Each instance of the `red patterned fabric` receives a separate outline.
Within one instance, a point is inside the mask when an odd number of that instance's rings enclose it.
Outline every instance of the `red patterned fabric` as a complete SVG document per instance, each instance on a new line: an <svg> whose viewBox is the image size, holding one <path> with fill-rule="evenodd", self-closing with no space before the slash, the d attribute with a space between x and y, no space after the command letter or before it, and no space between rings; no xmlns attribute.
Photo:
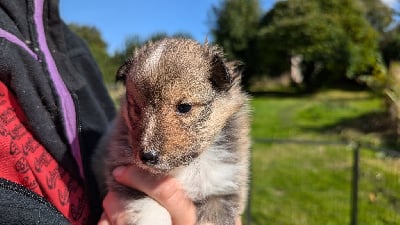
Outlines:
<svg viewBox="0 0 400 225"><path fill-rule="evenodd" d="M89 214L88 202L80 182L71 177L68 172L59 166L57 162L32 135L28 129L27 120L13 95L4 84L0 82L0 177L1 177L22 185L35 192L49 201L73 224L85 224Z"/></svg>

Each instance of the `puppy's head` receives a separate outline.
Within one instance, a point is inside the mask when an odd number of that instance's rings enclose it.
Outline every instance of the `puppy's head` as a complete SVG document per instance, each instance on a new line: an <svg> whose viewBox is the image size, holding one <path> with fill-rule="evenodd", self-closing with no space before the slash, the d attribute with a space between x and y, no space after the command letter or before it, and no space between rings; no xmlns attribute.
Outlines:
<svg viewBox="0 0 400 225"><path fill-rule="evenodd" d="M134 156L134 162L138 165L155 173L164 173L181 166L187 165L214 143L221 131L226 125L228 120L244 103L244 99L240 97L240 89L239 85L240 75L235 63L226 63L221 50L207 44L203 45L188 39L165 39L154 43L150 43L135 52L134 56L123 65L118 72L117 77L124 80L126 87L126 102L122 109L123 116L129 128L129 136Z"/></svg>

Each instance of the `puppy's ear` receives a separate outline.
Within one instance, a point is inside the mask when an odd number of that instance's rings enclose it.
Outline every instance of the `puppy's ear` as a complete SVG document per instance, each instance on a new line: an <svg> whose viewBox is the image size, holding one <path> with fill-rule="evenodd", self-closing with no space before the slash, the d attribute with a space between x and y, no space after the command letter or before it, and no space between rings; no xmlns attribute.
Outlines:
<svg viewBox="0 0 400 225"><path fill-rule="evenodd" d="M217 90L222 91L228 91L232 84L232 78L229 70L225 62L225 60L221 52L217 52L212 55L211 62L211 69L210 80L212 84Z"/></svg>
<svg viewBox="0 0 400 225"><path fill-rule="evenodd" d="M210 79L214 87L218 90L222 91L226 91L228 90L238 81L240 82L241 73L242 71L243 65L242 63L238 61L226 62L224 57L222 53L218 52L213 55L211 63L211 75Z"/></svg>
<svg viewBox="0 0 400 225"><path fill-rule="evenodd" d="M233 84L237 82L240 83L242 74L243 71L245 66L241 61L235 60L236 61L225 62L226 66L231 76Z"/></svg>
<svg viewBox="0 0 400 225"><path fill-rule="evenodd" d="M130 66L128 62L126 63L124 63L118 70L116 74L115 81L118 82L122 82L125 86L126 80L126 78L129 72L129 68Z"/></svg>

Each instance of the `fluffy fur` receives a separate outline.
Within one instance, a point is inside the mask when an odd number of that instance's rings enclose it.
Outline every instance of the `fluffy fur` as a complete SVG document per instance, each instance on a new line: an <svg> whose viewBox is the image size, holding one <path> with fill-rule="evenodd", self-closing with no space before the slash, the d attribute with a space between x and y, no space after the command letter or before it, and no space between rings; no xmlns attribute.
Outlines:
<svg viewBox="0 0 400 225"><path fill-rule="evenodd" d="M126 201L126 209L125 224L142 225L164 225L171 224L169 213L156 202L142 193L125 187L115 182L111 173L116 166L134 164L148 171L155 176L168 174L177 178L182 184L188 195L194 202L197 208L198 224L233 225L236 217L242 213L245 207L248 186L249 134L249 120L248 97L240 87L240 71L236 62L226 62L222 52L219 48L206 44L202 45L190 39L164 39L157 42L148 44L135 52L134 56L123 65L118 72L117 77L124 80L126 87L126 98L122 102L120 113L103 144L96 153L93 167L103 191L112 190L118 192Z"/></svg>

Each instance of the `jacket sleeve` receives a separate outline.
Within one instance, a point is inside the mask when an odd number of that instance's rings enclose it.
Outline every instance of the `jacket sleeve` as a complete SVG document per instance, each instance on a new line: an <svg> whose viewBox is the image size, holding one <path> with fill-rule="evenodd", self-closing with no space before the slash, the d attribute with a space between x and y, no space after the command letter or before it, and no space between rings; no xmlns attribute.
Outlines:
<svg viewBox="0 0 400 225"><path fill-rule="evenodd" d="M40 196L22 186L7 180L0 178L0 224L21 224L25 225L36 224L46 224L50 225L54 224L65 225L70 225L69 221L46 200Z"/></svg>

